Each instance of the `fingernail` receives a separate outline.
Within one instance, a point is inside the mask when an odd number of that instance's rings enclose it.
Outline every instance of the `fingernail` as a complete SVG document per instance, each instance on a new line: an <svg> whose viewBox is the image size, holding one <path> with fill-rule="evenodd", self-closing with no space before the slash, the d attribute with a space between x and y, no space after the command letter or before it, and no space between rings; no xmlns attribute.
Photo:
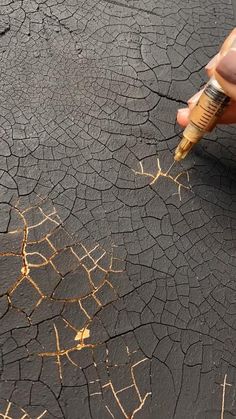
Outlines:
<svg viewBox="0 0 236 419"><path fill-rule="evenodd" d="M218 54L214 56L208 63L205 67L206 70L209 70L213 68L216 63L216 62L218 58Z"/></svg>
<svg viewBox="0 0 236 419"><path fill-rule="evenodd" d="M189 108L182 108L178 110L177 113L177 114L176 118L179 123L180 123L184 122L182 121L186 119L189 113Z"/></svg>
<svg viewBox="0 0 236 419"><path fill-rule="evenodd" d="M236 50L229 50L227 54L222 58L216 68L217 73L223 78L230 83L235 84L236 84Z"/></svg>
<svg viewBox="0 0 236 419"><path fill-rule="evenodd" d="M189 108L180 108L180 110L179 108L177 112L179 116L180 115L181 115L185 113L188 109Z"/></svg>

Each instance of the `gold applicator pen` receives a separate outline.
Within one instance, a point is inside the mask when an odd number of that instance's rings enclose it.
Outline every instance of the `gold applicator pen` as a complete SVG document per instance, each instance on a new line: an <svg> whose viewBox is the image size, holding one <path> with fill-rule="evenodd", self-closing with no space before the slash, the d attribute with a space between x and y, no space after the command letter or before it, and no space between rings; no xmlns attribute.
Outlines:
<svg viewBox="0 0 236 419"><path fill-rule="evenodd" d="M189 123L185 129L181 140L175 152L174 159L175 161L179 161L185 158L194 145L200 141L206 132L211 132L215 127L219 118L223 113L226 107L230 103L230 98L224 91L216 79L213 76L209 81L196 104L190 113Z"/></svg>

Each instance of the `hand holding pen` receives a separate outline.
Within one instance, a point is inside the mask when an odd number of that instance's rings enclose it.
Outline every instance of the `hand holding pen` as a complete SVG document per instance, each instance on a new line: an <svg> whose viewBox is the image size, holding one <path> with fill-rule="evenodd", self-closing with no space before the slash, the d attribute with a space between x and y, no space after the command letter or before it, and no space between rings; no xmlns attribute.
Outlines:
<svg viewBox="0 0 236 419"><path fill-rule="evenodd" d="M220 52L207 64L206 69L210 80L206 87L191 98L188 102L189 108L179 109L177 116L177 121L181 126L186 127L181 141L175 153L175 160L180 160L184 158L195 144L201 139L206 132L211 132L217 123L228 124L236 123L236 27L227 38L222 46Z"/></svg>

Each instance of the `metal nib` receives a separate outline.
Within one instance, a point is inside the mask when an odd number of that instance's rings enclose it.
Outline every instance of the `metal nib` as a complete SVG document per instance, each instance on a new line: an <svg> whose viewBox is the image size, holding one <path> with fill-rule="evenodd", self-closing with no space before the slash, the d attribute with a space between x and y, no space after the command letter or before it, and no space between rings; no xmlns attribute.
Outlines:
<svg viewBox="0 0 236 419"><path fill-rule="evenodd" d="M174 159L175 161L179 161L183 159L183 154L179 147L178 146L175 152Z"/></svg>
<svg viewBox="0 0 236 419"><path fill-rule="evenodd" d="M195 144L187 139L188 138L183 137L175 152L174 159L175 161L179 161L185 158L194 145Z"/></svg>

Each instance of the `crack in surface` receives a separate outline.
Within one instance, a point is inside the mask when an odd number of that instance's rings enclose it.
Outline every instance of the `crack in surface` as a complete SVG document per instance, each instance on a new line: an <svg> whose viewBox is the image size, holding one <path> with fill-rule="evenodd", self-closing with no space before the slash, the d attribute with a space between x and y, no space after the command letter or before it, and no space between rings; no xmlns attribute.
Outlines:
<svg viewBox="0 0 236 419"><path fill-rule="evenodd" d="M219 417L222 396L219 385L227 370L230 384L235 385L235 195L235 134L229 127L217 130L202 142L183 164L183 169L170 166L179 133L175 119L177 107L207 82L204 67L235 23L231 3L214 2L178 1L131 0L124 2L57 0L5 1L1 3L0 30L1 35L0 56L1 79L0 128L1 143L0 162L0 307L1 397L12 402L10 415L15 419L25 414L14 406L22 406L30 417L39 417L46 409L45 419L76 419L77 411L86 419L134 417L154 418ZM232 390L225 397L225 415L236 416ZM6 412L8 402L4 402L2 412Z"/></svg>
<svg viewBox="0 0 236 419"><path fill-rule="evenodd" d="M0 411L0 417L3 419L40 419L44 417L44 419L47 412L47 410L45 410L38 416L30 416L24 409L20 408L8 400L4 401L1 400L0 403L1 403L0 408L4 410ZM2 408L3 403L7 406L3 407Z"/></svg>
<svg viewBox="0 0 236 419"><path fill-rule="evenodd" d="M140 167L141 171L132 171L137 175L138 175L151 178L152 179L150 183L150 185L154 185L158 180L160 178L165 178L170 181L177 185L178 193L177 191L180 200L181 202L181 188L188 190L191 190L191 186L187 186L183 184L178 180L181 176L186 175L187 180L189 183L189 176L188 172L182 172L173 177L169 172L170 172L175 162L172 164L166 172L163 172L160 165L160 160L157 156L157 165L158 169L156 174L155 175L144 171L142 161L139 162Z"/></svg>

